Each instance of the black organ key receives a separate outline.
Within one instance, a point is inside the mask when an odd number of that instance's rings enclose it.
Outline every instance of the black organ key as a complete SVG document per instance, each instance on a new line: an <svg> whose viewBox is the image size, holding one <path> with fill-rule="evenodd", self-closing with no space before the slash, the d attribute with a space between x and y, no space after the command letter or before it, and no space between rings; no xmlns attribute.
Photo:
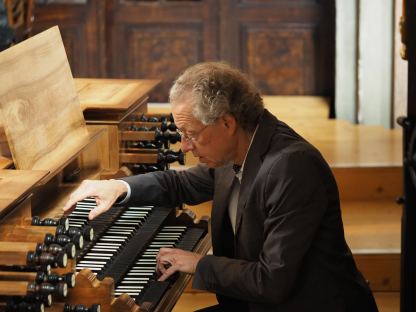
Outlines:
<svg viewBox="0 0 416 312"><path fill-rule="evenodd" d="M69 226L76 227L82 227L87 224L88 224L89 220L88 219L89 212L96 207L96 202L94 198L87 198L82 201L77 203L75 209L69 214L68 218L69 222Z"/></svg>

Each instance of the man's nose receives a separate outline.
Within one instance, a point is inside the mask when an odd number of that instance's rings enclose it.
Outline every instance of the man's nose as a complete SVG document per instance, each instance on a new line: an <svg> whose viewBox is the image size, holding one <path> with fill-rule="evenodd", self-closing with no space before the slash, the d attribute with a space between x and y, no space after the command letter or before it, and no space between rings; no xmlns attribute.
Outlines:
<svg viewBox="0 0 416 312"><path fill-rule="evenodd" d="M191 141L185 140L187 139L182 138L181 143L181 150L185 153L194 149L194 147Z"/></svg>

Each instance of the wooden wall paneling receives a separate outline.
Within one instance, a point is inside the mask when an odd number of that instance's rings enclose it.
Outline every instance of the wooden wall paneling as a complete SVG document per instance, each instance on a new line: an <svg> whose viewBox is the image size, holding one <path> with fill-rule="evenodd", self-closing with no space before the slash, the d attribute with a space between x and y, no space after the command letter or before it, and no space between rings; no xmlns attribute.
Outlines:
<svg viewBox="0 0 416 312"><path fill-rule="evenodd" d="M165 102L170 86L178 74L187 67L197 62L222 59L248 72L264 94L285 95L319 95L328 96L332 103L334 93L335 5L333 0L211 0L189 1L150 1L86 0L82 3L69 1L62 3L38 4L35 11L35 32L55 24L60 25L72 69L75 76L147 79L162 79L162 83L152 94L150 101Z"/></svg>
<svg viewBox="0 0 416 312"><path fill-rule="evenodd" d="M314 25L307 25L303 26L285 24L278 27L247 23L241 26L242 45L241 49L242 65L254 81L264 94L270 95L278 93L280 95L305 95L314 94L316 89L315 84L315 79L314 44L313 39L315 31Z"/></svg>
<svg viewBox="0 0 416 312"><path fill-rule="evenodd" d="M293 95L326 95L333 96L334 68L332 64L334 60L334 51L331 47L334 43L333 33L334 15L333 5L328 1L291 1L233 0L222 1L221 18L221 39L220 44L221 58L241 68L247 72L264 94Z"/></svg>
<svg viewBox="0 0 416 312"><path fill-rule="evenodd" d="M101 0L85 0L84 3L80 2L75 3L69 0L65 3L61 1L58 3L36 4L35 9L35 19L33 33L38 33L53 26L58 25L62 36L70 65L74 77L101 77L105 76L105 40L104 36L105 20L105 1Z"/></svg>
<svg viewBox="0 0 416 312"><path fill-rule="evenodd" d="M109 65L108 70L110 76L120 78L133 78L162 79L161 83L152 94L150 101L166 102L168 91L174 79L187 67L201 61L218 59L218 0L175 2L121 2L109 0L107 8L108 33L107 31Z"/></svg>

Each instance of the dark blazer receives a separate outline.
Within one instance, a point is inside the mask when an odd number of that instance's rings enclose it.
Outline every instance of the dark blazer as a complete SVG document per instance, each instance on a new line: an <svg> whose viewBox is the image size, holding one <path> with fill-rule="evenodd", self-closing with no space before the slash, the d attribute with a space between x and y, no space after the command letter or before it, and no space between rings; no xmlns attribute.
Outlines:
<svg viewBox="0 0 416 312"><path fill-rule="evenodd" d="M126 178L132 189L130 201L137 204L176 205L181 203L196 204L213 199L212 216L212 234L213 254L203 257L197 267L194 277L194 287L216 292L222 311L377 311L374 299L365 280L356 267L344 236L337 185L329 167L318 151L290 128L265 110L245 161L238 204L235 236L227 212L231 185L235 176L231 166L210 169L203 165L182 171L167 171Z"/></svg>

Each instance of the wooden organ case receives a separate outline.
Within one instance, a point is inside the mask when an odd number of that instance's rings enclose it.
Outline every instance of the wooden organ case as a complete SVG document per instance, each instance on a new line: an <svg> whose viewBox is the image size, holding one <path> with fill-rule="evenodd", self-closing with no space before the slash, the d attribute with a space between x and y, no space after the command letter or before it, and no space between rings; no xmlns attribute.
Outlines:
<svg viewBox="0 0 416 312"><path fill-rule="evenodd" d="M87 220L86 214L95 204L89 199L78 203L71 215L63 216L61 211L67 197L83 179L98 179L116 173L120 165L146 165L139 170L151 171L151 164L167 166L172 161L184 162L180 152L165 151L167 144L179 139L174 124L168 117L146 115L147 94L158 81L108 80L77 79L73 81L58 28L54 27L0 54L0 73L7 73L7 79L1 79L0 124L3 133L0 140L0 311L170 311L190 279L190 275L178 274L166 282L158 282L154 273L156 252L161 247L169 245L206 254L210 246L207 218L195 221L191 212L169 207L119 207L111 210L92 221ZM119 103L90 102L88 96L101 89L100 96L105 98L105 93L124 94Z"/></svg>
<svg viewBox="0 0 416 312"><path fill-rule="evenodd" d="M109 175L114 175L119 168L124 166L134 173L144 173L150 171L167 169L172 162L178 162L184 164L184 154L180 151L169 150L170 144L180 142L180 135L176 132L176 127L171 117L163 114L147 115L147 105L148 95L158 84L159 80L111 79L83 79L77 78L75 82L84 116L89 129L105 129L108 137L102 144L102 154L105 158L102 162Z"/></svg>

